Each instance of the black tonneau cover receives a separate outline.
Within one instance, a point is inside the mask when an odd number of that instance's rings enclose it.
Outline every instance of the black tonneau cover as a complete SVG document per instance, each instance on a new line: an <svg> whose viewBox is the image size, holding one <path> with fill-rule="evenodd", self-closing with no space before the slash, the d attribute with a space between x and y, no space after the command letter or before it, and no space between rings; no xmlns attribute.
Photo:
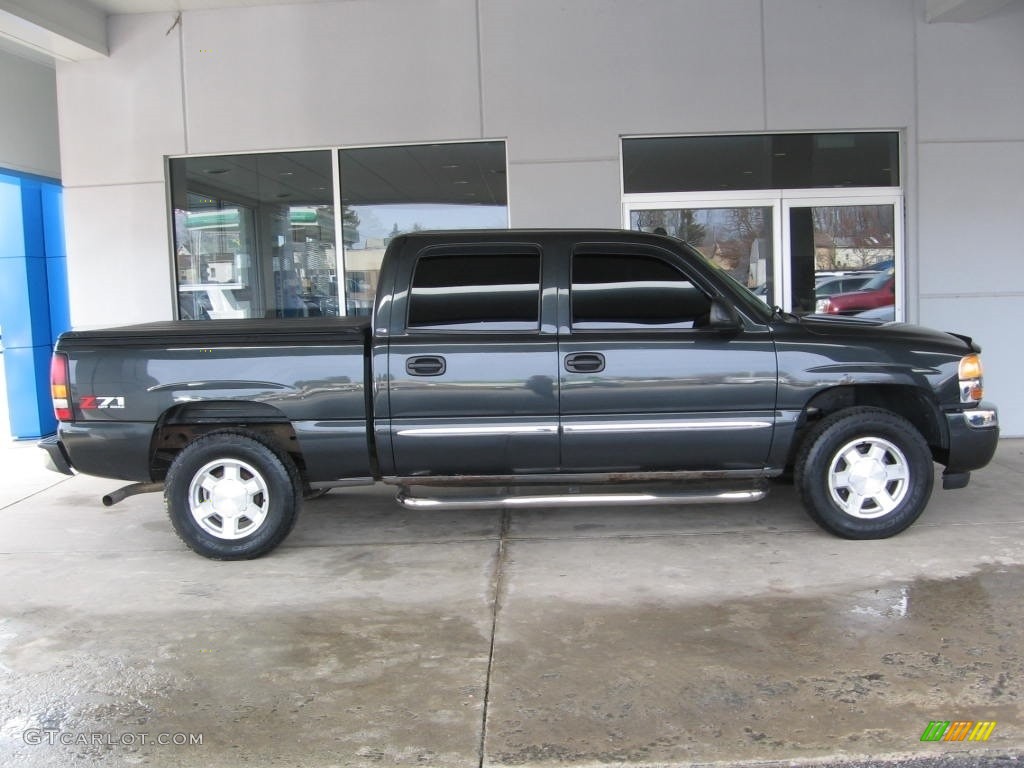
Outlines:
<svg viewBox="0 0 1024 768"><path fill-rule="evenodd" d="M57 346L59 352L89 347L165 345L171 343L190 346L199 345L219 346L233 344L364 344L371 323L368 317L324 317L320 318L255 319L214 320L201 322L191 321L164 321L110 328L68 331L62 335Z"/></svg>

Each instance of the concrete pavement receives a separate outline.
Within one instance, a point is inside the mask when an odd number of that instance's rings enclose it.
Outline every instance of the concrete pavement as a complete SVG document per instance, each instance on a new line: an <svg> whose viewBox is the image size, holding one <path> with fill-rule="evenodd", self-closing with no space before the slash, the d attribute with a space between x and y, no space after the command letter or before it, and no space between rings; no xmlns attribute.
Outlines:
<svg viewBox="0 0 1024 768"><path fill-rule="evenodd" d="M220 563L194 556L174 537L158 495L138 496L107 510L98 500L119 482L46 473L38 449L0 439L0 763L5 766L319 766L868 765L1008 765L1024 750L1024 546L1024 440L1003 440L995 462L961 491L937 491L923 518L903 535L881 542L847 542L822 533L805 517L790 488L780 487L759 504L717 507L414 513L395 506L388 488L350 489L307 503L294 533L277 552L256 562ZM996 721L987 742L921 742L929 721Z"/></svg>

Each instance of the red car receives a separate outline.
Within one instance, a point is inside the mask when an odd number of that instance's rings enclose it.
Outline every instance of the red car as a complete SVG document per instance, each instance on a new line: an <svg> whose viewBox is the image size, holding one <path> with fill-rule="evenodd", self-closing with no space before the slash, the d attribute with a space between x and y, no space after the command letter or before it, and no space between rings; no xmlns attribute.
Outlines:
<svg viewBox="0 0 1024 768"><path fill-rule="evenodd" d="M887 271L879 274L866 283L860 290L836 295L820 299L816 302L816 312L820 314L852 314L866 310L895 304L895 278L892 271Z"/></svg>

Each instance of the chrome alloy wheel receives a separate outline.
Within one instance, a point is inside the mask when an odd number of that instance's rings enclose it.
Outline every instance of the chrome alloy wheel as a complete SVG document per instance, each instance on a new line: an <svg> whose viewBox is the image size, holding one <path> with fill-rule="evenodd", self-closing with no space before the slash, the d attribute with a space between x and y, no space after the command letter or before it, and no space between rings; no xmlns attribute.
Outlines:
<svg viewBox="0 0 1024 768"><path fill-rule="evenodd" d="M267 483L263 476L250 464L236 459L222 458L207 463L194 475L189 487L188 502L190 513L197 524L208 533L220 539L229 540L241 539L257 531L267 518L270 502Z"/></svg>
<svg viewBox="0 0 1024 768"><path fill-rule="evenodd" d="M908 460L902 451L893 443L878 437L864 437L848 442L837 451L830 464L827 477L828 489L832 499L843 512L856 518L867 519L879 518L893 511L905 497L910 487L910 469Z"/></svg>

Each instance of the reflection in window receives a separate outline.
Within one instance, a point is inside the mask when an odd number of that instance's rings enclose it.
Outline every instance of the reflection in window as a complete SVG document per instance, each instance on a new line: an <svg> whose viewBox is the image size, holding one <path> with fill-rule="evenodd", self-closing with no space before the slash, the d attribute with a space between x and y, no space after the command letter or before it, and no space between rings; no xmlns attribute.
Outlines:
<svg viewBox="0 0 1024 768"><path fill-rule="evenodd" d="M171 192L174 210L174 247L178 295L178 314L181 319L210 320L256 317L304 317L339 314L331 152L312 151L177 158L169 161Z"/></svg>
<svg viewBox="0 0 1024 768"><path fill-rule="evenodd" d="M448 255L424 257L417 263L409 302L408 327L424 329L489 330L536 330L539 326L540 275L540 255L535 253L500 255Z"/></svg>
<svg viewBox="0 0 1024 768"><path fill-rule="evenodd" d="M791 267L790 278L793 312L799 314L825 311L826 301L831 297L876 289L893 274L896 256L895 243L895 210L892 204L873 205L795 206L790 208ZM892 289L867 297L847 298L827 306L845 306L845 313L886 307L894 307L896 298Z"/></svg>
<svg viewBox="0 0 1024 768"><path fill-rule="evenodd" d="M573 259L571 296L573 329L602 328L632 328L655 327L688 328L698 327L707 323L710 311L710 299L672 265L653 257L628 255L576 254Z"/></svg>
<svg viewBox="0 0 1024 768"><path fill-rule="evenodd" d="M343 209L345 216L343 241L346 276L346 301L349 314L370 314L375 297L381 262L387 245L395 235L410 231L494 228L508 228L505 146L503 142L495 141L342 149L338 153Z"/></svg>
<svg viewBox="0 0 1024 768"><path fill-rule="evenodd" d="M505 149L503 141L455 143L311 151L227 155L170 159L169 172L174 224L174 256L178 289L178 316L183 319L209 320L254 317L303 317L371 313L384 252L389 240L399 233L425 229L508 228ZM333 162L338 161L342 198L337 218ZM337 254L336 230L345 254L343 269Z"/></svg>
<svg viewBox="0 0 1024 768"><path fill-rule="evenodd" d="M771 206L738 206L740 207L716 208L638 209L630 213L630 225L632 229L667 234L686 241L700 252L708 262L721 269L768 303L773 303L773 274L774 270L772 212Z"/></svg>

